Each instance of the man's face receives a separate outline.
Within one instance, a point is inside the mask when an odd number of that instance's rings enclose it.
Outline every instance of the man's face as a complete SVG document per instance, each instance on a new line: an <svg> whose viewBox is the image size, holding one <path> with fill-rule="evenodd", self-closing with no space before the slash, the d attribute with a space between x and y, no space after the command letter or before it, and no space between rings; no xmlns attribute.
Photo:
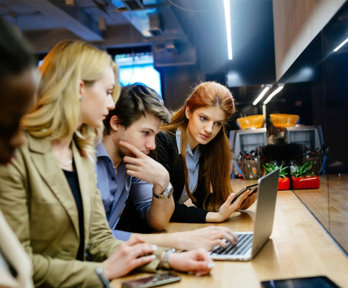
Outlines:
<svg viewBox="0 0 348 288"><path fill-rule="evenodd" d="M118 140L126 141L136 147L145 154L150 154L148 153L156 148L155 140L156 134L158 134L160 130L161 120L157 117L149 113L145 113L145 116L143 116L136 121L127 128L120 126L118 133ZM128 156L132 156L130 152L123 147L119 147L119 153L121 157Z"/></svg>
<svg viewBox="0 0 348 288"><path fill-rule="evenodd" d="M18 75L12 75L1 79L0 87L1 91L0 104L0 165L10 161L16 147L20 146L23 142L23 136L19 124L21 117L29 110L32 105L39 77L36 70L32 69L29 69Z"/></svg>

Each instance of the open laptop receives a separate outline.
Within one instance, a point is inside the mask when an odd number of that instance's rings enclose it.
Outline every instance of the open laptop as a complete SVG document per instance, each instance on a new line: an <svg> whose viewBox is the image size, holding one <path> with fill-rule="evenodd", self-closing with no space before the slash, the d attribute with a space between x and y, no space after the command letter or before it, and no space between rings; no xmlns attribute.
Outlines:
<svg viewBox="0 0 348 288"><path fill-rule="evenodd" d="M255 256L268 240L272 232L278 184L279 170L278 169L258 179L258 195L254 226L254 232L235 232L238 236L238 243L233 246L230 243L225 249L218 246L213 249L210 253L211 258L215 260L223 260L246 261L250 260L255 257Z"/></svg>

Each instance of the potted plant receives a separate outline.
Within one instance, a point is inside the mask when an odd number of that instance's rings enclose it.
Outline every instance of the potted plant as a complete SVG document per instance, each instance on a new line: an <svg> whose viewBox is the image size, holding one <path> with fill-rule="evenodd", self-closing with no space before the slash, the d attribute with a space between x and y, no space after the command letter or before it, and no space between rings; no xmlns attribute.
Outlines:
<svg viewBox="0 0 348 288"><path fill-rule="evenodd" d="M282 163L280 166L279 166L273 163L265 163L263 166L266 174L267 174L273 171L277 168L279 168L278 191L279 190L289 190L290 188L290 181L288 177L287 176L288 174L286 170L289 167L287 166L283 167Z"/></svg>
<svg viewBox="0 0 348 288"><path fill-rule="evenodd" d="M308 161L301 165L292 165L290 168L291 174L292 188L295 189L316 189L320 187L320 180L318 176L314 175L313 168L313 161Z"/></svg>

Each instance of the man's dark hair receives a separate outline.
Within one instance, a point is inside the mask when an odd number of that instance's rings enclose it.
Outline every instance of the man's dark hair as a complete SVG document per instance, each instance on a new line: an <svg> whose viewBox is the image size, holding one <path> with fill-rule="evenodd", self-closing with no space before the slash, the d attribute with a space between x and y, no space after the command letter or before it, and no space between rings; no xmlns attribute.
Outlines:
<svg viewBox="0 0 348 288"><path fill-rule="evenodd" d="M139 83L134 84L122 87L120 96L117 102L114 110L110 111L104 122L105 129L105 133L110 134L110 120L112 116L117 115L119 119L121 125L127 128L131 125L136 121L147 113L153 115L158 118L165 123L169 123L170 119L170 114L164 105L161 98L156 91L150 88L143 84Z"/></svg>

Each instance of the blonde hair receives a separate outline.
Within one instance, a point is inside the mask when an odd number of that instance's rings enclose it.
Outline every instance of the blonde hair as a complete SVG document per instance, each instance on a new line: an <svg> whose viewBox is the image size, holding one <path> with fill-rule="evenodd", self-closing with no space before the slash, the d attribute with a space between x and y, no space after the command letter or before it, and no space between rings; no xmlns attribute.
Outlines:
<svg viewBox="0 0 348 288"><path fill-rule="evenodd" d="M31 113L27 114L24 118L22 122L23 127L33 136L39 138L47 138L51 140L64 138L73 134L75 139L76 144L82 155L94 156L94 149L97 132L95 128L90 127L85 124L78 127L79 113L79 98L80 80L84 81L86 85L92 85L97 80L101 78L106 68L111 67L115 74L117 84L113 92L114 101L116 102L120 92L120 88L118 84L117 67L115 63L107 53L82 41L71 41L67 40L59 43L46 55L40 67L41 77L41 81L38 93L38 99Z"/></svg>
<svg viewBox="0 0 348 288"><path fill-rule="evenodd" d="M230 183L230 157L231 157L224 125L215 137L207 145L200 145L200 171L198 181L204 181L205 189L207 192L203 205L204 208L210 211L217 211L227 198L232 191ZM185 188L190 198L194 201L196 201L189 188L188 179L188 170L186 164L186 149L188 141L186 133L186 129L189 121L186 117L185 112L187 106L191 112L199 108L213 106L221 108L225 114L225 120L229 119L235 111L234 99L228 88L216 82L208 81L210 82L203 82L196 86L184 105L172 115L170 124L162 126L162 130L169 131L174 131L180 128L181 134L181 156L183 159L185 178Z"/></svg>

